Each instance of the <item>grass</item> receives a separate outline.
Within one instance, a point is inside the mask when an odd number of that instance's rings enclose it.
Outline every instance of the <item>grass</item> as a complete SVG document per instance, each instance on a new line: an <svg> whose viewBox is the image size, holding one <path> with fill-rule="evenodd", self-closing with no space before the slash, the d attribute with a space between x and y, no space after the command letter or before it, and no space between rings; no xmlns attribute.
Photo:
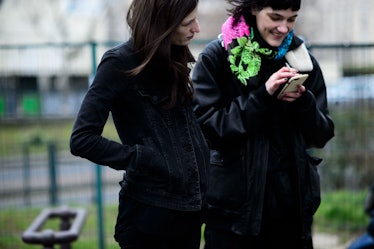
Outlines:
<svg viewBox="0 0 374 249"><path fill-rule="evenodd" d="M71 119L63 119L59 120L27 120L23 122L13 123L0 122L0 158L5 157L20 156L24 146L28 146L31 153L36 153L47 150L45 144L51 142L57 142L59 150L65 151L69 150L69 141L74 121ZM15 207L11 209L0 209L0 249L14 249L21 248L23 249L42 248L38 245L30 245L23 243L21 238L22 234L41 211L41 208L31 208ZM96 211L94 206L87 207L88 215L79 240L73 243L73 248L98 248L98 237L96 215ZM118 249L118 245L113 238L114 223L116 218L117 210L116 206L109 206L105 208L105 234L109 235L106 239L107 249L115 248ZM111 117L103 130L103 136L114 140L118 140ZM50 228L56 230L56 222L48 223L44 229Z"/></svg>
<svg viewBox="0 0 374 249"><path fill-rule="evenodd" d="M368 222L368 218L363 210L363 203L366 195L366 191L353 192L345 191L337 191L323 194L323 200L315 216L314 227L314 231L320 233L325 233L338 235L343 241L347 241L363 233ZM5 249L18 249L16 248L29 249L36 248L36 245L29 245L22 242L21 237L22 234L41 211L41 208L13 208L0 211L0 225L0 248ZM87 218L81 232L79 239L75 242L71 246L76 249L89 249L98 247L98 241L96 211L94 206L83 207L88 211ZM106 249L119 248L113 238L114 228L117 212L117 205L109 205L104 207L104 224ZM43 229L49 229L58 230L58 222L57 221L47 222Z"/></svg>
<svg viewBox="0 0 374 249"><path fill-rule="evenodd" d="M360 191L338 191L323 193L322 198L322 202L315 216L314 223L314 231L323 233L338 234L344 241L358 236L363 233L369 220L363 209L363 204L367 193L367 189ZM55 140L63 140L61 150L68 150L68 142L71 132L73 124L73 120L59 120L55 121L39 121L20 124L4 124L0 123L0 157L9 156L19 153L19 149L14 149L17 145L22 144L30 143L36 145ZM25 249L40 248L40 246L32 245L28 245L22 242L21 235L33 220L37 217L41 210L40 208L29 208L15 207L11 209L0 209L0 249L16 249L20 248ZM78 249L98 248L97 216L95 206L82 207L88 211L88 216L78 241L73 243L73 248ZM114 228L117 212L117 206L113 205L104 207L105 240L107 249L118 248L117 244L113 238ZM110 118L103 132L104 136L114 140L118 140L112 120ZM46 225L56 229L56 221ZM36 151L46 148L39 146L34 146ZM10 145L9 141L12 141L15 145Z"/></svg>
<svg viewBox="0 0 374 249"><path fill-rule="evenodd" d="M344 242L356 237L364 232L369 221L369 217L364 211L364 201L367 194L367 190L357 191L347 191L336 191L322 194L322 202L314 217L314 231L320 233L334 234L339 235L339 238Z"/></svg>
<svg viewBox="0 0 374 249"><path fill-rule="evenodd" d="M1 210L0 215L0 235L0 248L5 249L30 249L41 248L41 246L24 243L22 240L22 234L39 214L42 209L40 208L13 208L11 209ZM72 248L79 249L97 248L99 243L98 238L96 211L94 206L90 206L85 208L87 211L87 215L86 220L79 236L78 240L72 243ZM111 206L106 206L104 215L105 235L109 235L105 239L106 248L110 249L114 248L118 249L118 244L114 241L113 236L114 223L116 218L117 210L117 206L113 205ZM54 218L47 221L43 226L41 230L50 229L58 232L60 220L58 218Z"/></svg>
<svg viewBox="0 0 374 249"><path fill-rule="evenodd" d="M26 244L22 240L22 234L39 214L42 209L40 208L11 208L13 209L1 210L0 215L0 224L4 224L0 228L0 249L33 249L37 248L37 245ZM71 244L73 249L87 249L98 248L99 243L97 227L96 211L94 206L90 206L86 208L87 212L87 217L78 240ZM110 249L118 249L118 245L115 241L113 237L117 211L117 205L109 205L104 208L104 212L105 248ZM59 219L51 219L43 225L42 230L49 229L55 231L59 231Z"/></svg>
<svg viewBox="0 0 374 249"><path fill-rule="evenodd" d="M0 156L10 156L15 153L19 153L20 149L14 149L14 147L29 145L34 151L45 150L45 147L40 146L50 142L58 142L60 150L69 150L69 141L73 126L74 120L70 119L62 119L60 120L40 120L28 121L15 124L0 123ZM119 140L115 130L113 122L110 117L103 131L103 136L117 141Z"/></svg>

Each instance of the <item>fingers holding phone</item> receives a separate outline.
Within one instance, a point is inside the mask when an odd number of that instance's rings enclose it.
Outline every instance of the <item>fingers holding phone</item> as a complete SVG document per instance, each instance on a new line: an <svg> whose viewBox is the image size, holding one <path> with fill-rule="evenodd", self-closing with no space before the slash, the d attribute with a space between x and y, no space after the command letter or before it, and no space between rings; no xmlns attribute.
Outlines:
<svg viewBox="0 0 374 249"><path fill-rule="evenodd" d="M308 77L310 75L306 74L297 74L289 79L280 92L277 97L278 99L282 99L287 93L298 93L298 89L299 85L302 85ZM294 97L297 97L296 94ZM290 96L291 97L292 99L292 96Z"/></svg>
<svg viewBox="0 0 374 249"><path fill-rule="evenodd" d="M296 69L289 70L289 69L285 67L282 67L281 69L271 75L265 84L266 89L269 94L277 96L278 94L285 84L288 84L288 80L298 74Z"/></svg>

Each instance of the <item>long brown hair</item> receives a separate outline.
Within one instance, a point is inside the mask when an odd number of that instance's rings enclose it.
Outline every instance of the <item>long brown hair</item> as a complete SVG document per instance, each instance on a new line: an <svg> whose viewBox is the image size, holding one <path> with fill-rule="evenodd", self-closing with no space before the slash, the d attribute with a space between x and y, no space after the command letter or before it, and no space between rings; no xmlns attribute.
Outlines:
<svg viewBox="0 0 374 249"><path fill-rule="evenodd" d="M192 84L191 84L189 63L196 62L188 46L174 46L171 42L171 35L178 27L187 15L191 13L197 6L199 0L133 0L127 14L127 22L130 28L131 36L133 40L134 49L140 61L139 65L128 72L131 75L136 75L141 72L146 68L151 68L159 74L158 83L167 84L170 88L170 100L168 106L173 106L180 96L182 103L191 99L193 94Z"/></svg>

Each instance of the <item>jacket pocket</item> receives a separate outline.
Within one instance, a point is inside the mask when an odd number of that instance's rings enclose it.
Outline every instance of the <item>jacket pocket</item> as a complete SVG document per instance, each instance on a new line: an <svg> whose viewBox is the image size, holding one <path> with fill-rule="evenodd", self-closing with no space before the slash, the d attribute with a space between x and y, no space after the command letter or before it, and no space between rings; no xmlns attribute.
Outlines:
<svg viewBox="0 0 374 249"><path fill-rule="evenodd" d="M246 192L245 176L243 173L243 164L241 158L239 154L226 155L223 157L220 152L215 150L211 150L210 155L210 164L208 178L208 184L207 199L209 204L213 206L218 206L222 208L234 209L240 207L245 200Z"/></svg>
<svg viewBox="0 0 374 249"><path fill-rule="evenodd" d="M322 159L308 155L307 175L307 179L309 182L307 189L306 202L306 207L309 212L313 215L317 210L320 204L321 200L320 178L317 167L322 161Z"/></svg>
<svg viewBox="0 0 374 249"><path fill-rule="evenodd" d="M161 105L166 103L169 99L169 97L167 93L164 89L159 89L155 88L149 89L144 88L142 89L138 89L138 93L144 98L148 99L153 105Z"/></svg>
<svg viewBox="0 0 374 249"><path fill-rule="evenodd" d="M135 163L128 168L126 173L127 177L127 181L135 183L139 185L158 187L162 188L168 182L169 176L168 165L165 159L160 152L156 147L149 143L142 145L137 145L136 150L137 158Z"/></svg>

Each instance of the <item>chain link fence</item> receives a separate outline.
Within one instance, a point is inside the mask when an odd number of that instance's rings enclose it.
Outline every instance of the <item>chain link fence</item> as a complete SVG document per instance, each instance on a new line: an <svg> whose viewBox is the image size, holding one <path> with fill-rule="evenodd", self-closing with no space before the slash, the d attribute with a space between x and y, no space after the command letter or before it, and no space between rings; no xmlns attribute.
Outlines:
<svg viewBox="0 0 374 249"><path fill-rule="evenodd" d="M105 248L118 248L112 237L116 216L117 196L123 172L92 164L86 160L72 156L69 151L69 137L75 115L91 80L101 56L107 49L118 44L114 42L107 43L53 44L14 46L0 46L0 203L1 221L7 221L0 227L0 248L29 248L21 242L21 235L42 208L53 206L65 205L82 207L89 211L87 221L77 245L81 248ZM330 111L336 126L336 137L330 141L324 149L314 151L315 154L324 158L323 164L319 167L323 194L337 190L349 190L358 191L368 189L374 181L374 172L371 168L374 152L373 130L374 126L373 112L374 90L374 44L349 45L345 44L309 45L310 50L320 63L326 79ZM192 45L192 49L197 56L207 41L195 41ZM117 140L111 119L110 119L107 127L104 133ZM338 205L349 205L351 200L344 200Z"/></svg>

